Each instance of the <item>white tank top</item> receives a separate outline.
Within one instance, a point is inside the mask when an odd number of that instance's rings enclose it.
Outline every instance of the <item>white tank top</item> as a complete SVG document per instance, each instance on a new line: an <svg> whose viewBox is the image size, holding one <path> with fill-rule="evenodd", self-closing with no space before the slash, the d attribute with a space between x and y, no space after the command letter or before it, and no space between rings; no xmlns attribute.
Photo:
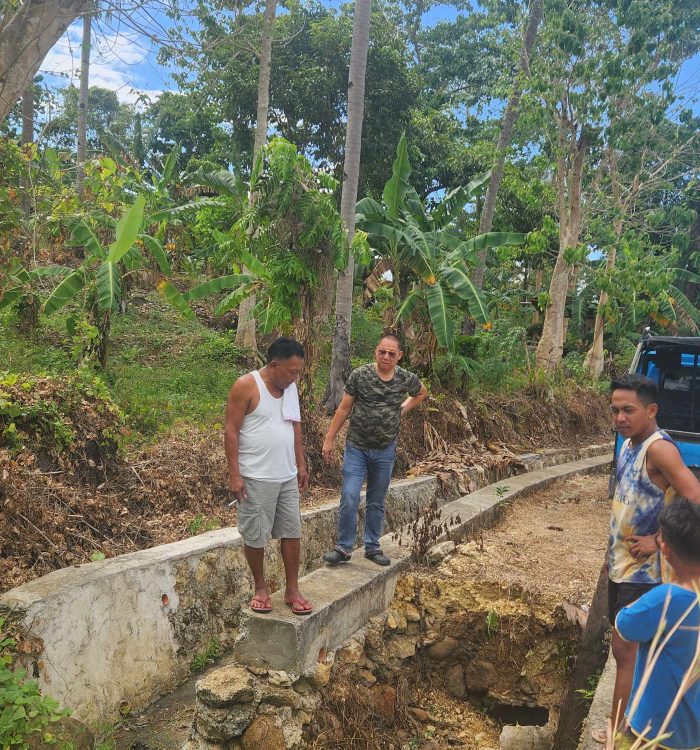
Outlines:
<svg viewBox="0 0 700 750"><path fill-rule="evenodd" d="M252 374L256 382L259 394L259 402L254 411L245 416L239 434L239 469L242 476L252 479L279 482L284 482L294 478L297 474L294 446L294 430L293 423L282 418L282 397L274 398L268 390L258 371L253 371Z"/></svg>

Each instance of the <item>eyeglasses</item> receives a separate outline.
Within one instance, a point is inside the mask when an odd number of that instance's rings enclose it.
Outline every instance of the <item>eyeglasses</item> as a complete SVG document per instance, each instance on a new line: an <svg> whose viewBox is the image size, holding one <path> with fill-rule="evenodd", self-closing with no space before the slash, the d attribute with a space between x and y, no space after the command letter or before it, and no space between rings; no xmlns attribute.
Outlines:
<svg viewBox="0 0 700 750"><path fill-rule="evenodd" d="M397 357L399 352L380 349L377 350L378 355L383 356L387 356L393 359Z"/></svg>

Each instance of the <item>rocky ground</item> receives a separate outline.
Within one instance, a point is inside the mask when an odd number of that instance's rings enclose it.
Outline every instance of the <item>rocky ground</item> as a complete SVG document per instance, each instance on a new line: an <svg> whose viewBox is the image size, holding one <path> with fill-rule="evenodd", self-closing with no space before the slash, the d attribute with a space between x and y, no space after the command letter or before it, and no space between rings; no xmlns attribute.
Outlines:
<svg viewBox="0 0 700 750"><path fill-rule="evenodd" d="M539 741L551 741L559 705L604 555L609 510L606 476L577 477L517 501L507 509L497 526L456 547L442 546L431 567L416 567L399 581L394 601L386 613L372 621L347 644L319 665L317 674L296 684L279 684L276 675L243 676L256 684L250 693L262 695L257 718L235 747L283 750L285 732L290 735L305 725L304 744L314 750L427 750L497 750L500 746L509 750L537 750ZM118 733L118 750L178 750L186 742L194 711L194 679L141 716L126 720ZM220 705L207 694L219 688L199 689L200 721L219 720ZM503 725L516 723L545 725L510 740L503 734ZM273 722L280 711L286 712L281 732ZM231 676L247 671L230 664ZM257 737L267 727L266 740ZM220 670L211 679L221 681Z"/></svg>

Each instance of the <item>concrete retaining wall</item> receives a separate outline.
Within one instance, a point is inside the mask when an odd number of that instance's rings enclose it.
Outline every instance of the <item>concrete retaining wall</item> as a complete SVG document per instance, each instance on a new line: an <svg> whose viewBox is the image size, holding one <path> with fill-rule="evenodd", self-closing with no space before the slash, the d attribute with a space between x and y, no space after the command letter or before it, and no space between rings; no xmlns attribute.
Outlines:
<svg viewBox="0 0 700 750"><path fill-rule="evenodd" d="M74 710L76 717L89 721L112 719L125 704L132 710L138 710L188 677L192 658L217 642L223 651L231 646L238 632L242 604L252 596L252 586L243 554L242 541L236 527L206 533L190 539L102 561L58 570L0 596L0 612L19 622L38 645L39 656L27 657L29 673L37 677L42 690ZM437 495L442 503L450 500L457 494L448 488L442 493L435 477L428 476L393 482L387 501L387 531L399 527L411 517L413 511ZM335 542L337 501L303 513L303 576L320 566L322 553ZM547 451L520 457L526 470L535 470L561 462L608 452L609 445L562 451ZM274 588L283 582L281 560L275 544L266 554L266 572ZM470 472L476 487L498 481L515 472L491 473L474 469Z"/></svg>

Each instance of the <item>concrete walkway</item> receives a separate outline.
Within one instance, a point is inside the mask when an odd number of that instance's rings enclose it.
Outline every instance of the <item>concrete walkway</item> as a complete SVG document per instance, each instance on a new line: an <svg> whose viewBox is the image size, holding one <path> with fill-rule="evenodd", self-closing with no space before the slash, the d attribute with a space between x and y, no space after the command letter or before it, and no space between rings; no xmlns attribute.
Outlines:
<svg viewBox="0 0 700 750"><path fill-rule="evenodd" d="M234 652L238 662L297 675L313 671L320 654L339 648L373 616L386 609L393 597L397 579L410 565L410 544L398 545L392 533L381 538L382 549L392 560L390 567L382 568L364 559L362 550L356 550L350 562L334 568L321 568L300 579L300 589L316 605L311 615L301 616L293 615L283 603L283 592L279 591L272 596L273 611L267 614L257 614L246 609L243 615ZM575 475L604 471L612 458L609 454L563 464L509 478L443 505L440 523L448 523L449 537L457 541L477 529L493 525L504 505L513 500ZM436 543L448 537L444 534L436 539ZM409 533L403 529L404 539Z"/></svg>

